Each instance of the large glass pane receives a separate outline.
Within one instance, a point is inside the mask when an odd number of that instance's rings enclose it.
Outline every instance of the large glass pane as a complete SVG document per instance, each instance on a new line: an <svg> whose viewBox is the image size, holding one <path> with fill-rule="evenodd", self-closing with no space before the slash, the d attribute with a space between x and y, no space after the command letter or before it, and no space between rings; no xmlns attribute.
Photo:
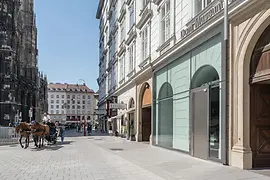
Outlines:
<svg viewBox="0 0 270 180"><path fill-rule="evenodd" d="M165 147L173 147L173 91L171 85L167 82L165 82L162 86L159 92L158 99L159 99L158 108L158 145Z"/></svg>
<svg viewBox="0 0 270 180"><path fill-rule="evenodd" d="M219 142L220 124L220 116L219 105L220 99L219 86L215 86L217 87L212 87L210 91L210 110L209 129L209 146L210 150L209 151L209 155L210 157L219 158L220 144L219 146L220 140Z"/></svg>

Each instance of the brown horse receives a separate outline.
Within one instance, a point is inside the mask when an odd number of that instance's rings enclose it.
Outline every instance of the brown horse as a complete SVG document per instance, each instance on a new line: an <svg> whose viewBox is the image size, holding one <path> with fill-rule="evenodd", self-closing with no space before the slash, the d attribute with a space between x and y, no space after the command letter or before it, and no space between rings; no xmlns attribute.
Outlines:
<svg viewBox="0 0 270 180"><path fill-rule="evenodd" d="M29 142L31 131L30 124L29 124L25 122L21 122L18 126L15 126L15 129L16 133L20 133L20 138L19 140L21 147L27 149L25 148L29 147ZM23 137L27 138L25 140L25 147L23 146L21 140L22 140L22 136Z"/></svg>
<svg viewBox="0 0 270 180"><path fill-rule="evenodd" d="M35 123L31 124L31 130L35 144L36 147L41 148L39 147L43 146L44 142L44 137L48 135L49 135L49 127L48 125L44 125L37 122L33 122Z"/></svg>

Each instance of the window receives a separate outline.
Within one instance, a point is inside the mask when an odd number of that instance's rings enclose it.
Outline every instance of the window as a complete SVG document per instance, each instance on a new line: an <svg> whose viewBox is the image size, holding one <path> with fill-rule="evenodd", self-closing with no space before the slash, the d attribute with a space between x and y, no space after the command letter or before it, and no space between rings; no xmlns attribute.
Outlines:
<svg viewBox="0 0 270 180"><path fill-rule="evenodd" d="M61 114L64 114L64 110L63 111L62 109Z"/></svg>
<svg viewBox="0 0 270 180"><path fill-rule="evenodd" d="M85 114L85 112L86 111L82 110L82 114Z"/></svg>
<svg viewBox="0 0 270 180"><path fill-rule="evenodd" d="M134 54L135 44L134 43L128 48L129 60L129 72L133 71L134 67Z"/></svg>
<svg viewBox="0 0 270 180"><path fill-rule="evenodd" d="M110 91L111 87L111 72L112 74L111 70L108 75L108 88Z"/></svg>
<svg viewBox="0 0 270 180"><path fill-rule="evenodd" d="M74 106L73 104L72 109L75 109L75 105Z"/></svg>
<svg viewBox="0 0 270 180"><path fill-rule="evenodd" d="M149 51L148 50L148 26L146 26L142 31L141 38L142 36L142 60L145 60L148 56Z"/></svg>
<svg viewBox="0 0 270 180"><path fill-rule="evenodd" d="M121 38L120 40L121 42L124 41L125 37L125 20L124 18L120 24L120 34L121 32L120 37L121 35L120 39Z"/></svg>
<svg viewBox="0 0 270 180"><path fill-rule="evenodd" d="M67 95L67 98L70 98L70 95Z"/></svg>
<svg viewBox="0 0 270 180"><path fill-rule="evenodd" d="M56 103L59 103L59 100L56 100Z"/></svg>
<svg viewBox="0 0 270 180"><path fill-rule="evenodd" d="M129 8L129 14L130 18L129 16L129 20L130 30L134 24L134 1Z"/></svg>
<svg viewBox="0 0 270 180"><path fill-rule="evenodd" d="M195 5L194 9L195 7L194 11L195 9L195 15L197 15L199 13L211 3L215 0L195 0L194 7Z"/></svg>
<svg viewBox="0 0 270 180"><path fill-rule="evenodd" d="M83 95L82 98L85 99L85 95Z"/></svg>
<svg viewBox="0 0 270 180"><path fill-rule="evenodd" d="M59 105L56 105L56 108L59 109Z"/></svg>
<svg viewBox="0 0 270 180"><path fill-rule="evenodd" d="M82 109L85 109L85 106L82 106Z"/></svg>
<svg viewBox="0 0 270 180"><path fill-rule="evenodd" d="M75 95L72 95L72 99L75 99Z"/></svg>
<svg viewBox="0 0 270 180"><path fill-rule="evenodd" d="M72 110L72 114L75 114L75 110Z"/></svg>
<svg viewBox="0 0 270 180"><path fill-rule="evenodd" d="M80 99L80 95L77 95L77 99Z"/></svg>
<svg viewBox="0 0 270 180"><path fill-rule="evenodd" d="M62 98L65 98L64 94L63 96L62 94Z"/></svg>
<svg viewBox="0 0 270 180"><path fill-rule="evenodd" d="M51 98L54 98L54 95L51 95Z"/></svg>
<svg viewBox="0 0 270 180"><path fill-rule="evenodd" d="M80 106L78 104L77 109L80 109Z"/></svg>
<svg viewBox="0 0 270 180"><path fill-rule="evenodd" d="M59 114L59 110L56 110L56 114Z"/></svg>
<svg viewBox="0 0 270 180"><path fill-rule="evenodd" d="M54 110L51 110L51 114L54 114Z"/></svg>
<svg viewBox="0 0 270 180"><path fill-rule="evenodd" d="M51 105L52 110L54 107L54 105Z"/></svg>
<svg viewBox="0 0 270 180"><path fill-rule="evenodd" d="M119 62L120 66L119 65L120 71L120 75L119 73L120 79L120 81L124 79L124 63L125 59L124 56L126 55L124 55L120 58Z"/></svg>
<svg viewBox="0 0 270 180"><path fill-rule="evenodd" d="M90 116L87 116L87 120L91 120Z"/></svg>
<svg viewBox="0 0 270 180"><path fill-rule="evenodd" d="M77 101L77 104L80 104L80 101Z"/></svg>
<svg viewBox="0 0 270 180"><path fill-rule="evenodd" d="M67 103L70 104L70 100L67 100Z"/></svg>
<svg viewBox="0 0 270 180"><path fill-rule="evenodd" d="M59 95L56 95L56 98L59 98Z"/></svg>
<svg viewBox="0 0 270 180"><path fill-rule="evenodd" d="M169 0L164 3L164 4L161 8L161 39L162 43L166 42L170 37L170 0Z"/></svg>
<svg viewBox="0 0 270 180"><path fill-rule="evenodd" d="M78 112L79 115L81 113L79 109Z"/></svg>
<svg viewBox="0 0 270 180"><path fill-rule="evenodd" d="M84 101L83 99L82 104L85 104L85 100Z"/></svg>
<svg viewBox="0 0 270 180"><path fill-rule="evenodd" d="M62 103L64 103L64 100L62 100Z"/></svg>
<svg viewBox="0 0 270 180"><path fill-rule="evenodd" d="M67 105L67 109L70 109L70 105Z"/></svg>
<svg viewBox="0 0 270 180"><path fill-rule="evenodd" d="M88 104L91 104L91 101L88 101Z"/></svg>
<svg viewBox="0 0 270 180"><path fill-rule="evenodd" d="M51 100L51 103L54 103L54 100Z"/></svg>
<svg viewBox="0 0 270 180"><path fill-rule="evenodd" d="M143 0L143 8L148 4L149 0Z"/></svg>
<svg viewBox="0 0 270 180"><path fill-rule="evenodd" d="M92 96L88 95L88 99L91 99L91 97Z"/></svg>

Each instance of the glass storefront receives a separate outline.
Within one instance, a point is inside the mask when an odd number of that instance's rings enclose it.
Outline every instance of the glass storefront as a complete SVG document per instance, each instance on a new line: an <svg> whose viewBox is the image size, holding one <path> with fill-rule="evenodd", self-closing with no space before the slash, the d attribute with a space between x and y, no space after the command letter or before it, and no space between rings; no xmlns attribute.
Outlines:
<svg viewBox="0 0 270 180"><path fill-rule="evenodd" d="M220 91L219 86L212 86L210 90L210 108L209 127L209 157L218 158L219 158L220 144L220 140L219 142L220 136L220 95Z"/></svg>
<svg viewBox="0 0 270 180"><path fill-rule="evenodd" d="M190 109L190 94L192 78L199 69L204 66L210 66L215 69L221 79L221 42L222 38L219 34L171 63L155 73L153 78L154 82L153 91L154 95L153 104L154 109L153 126L153 144L164 147L176 149L187 152L190 152L191 145L190 147L191 140L190 133L191 129L190 125L190 113L193 109ZM209 145L207 145L209 152L209 157L217 158L220 159L220 92L219 83L215 86L211 86L209 95L209 119L207 120L209 123L209 131L206 137L209 141ZM201 80L202 77L198 76L196 82ZM206 102L201 104L207 105L208 103ZM214 80L211 78L210 82Z"/></svg>

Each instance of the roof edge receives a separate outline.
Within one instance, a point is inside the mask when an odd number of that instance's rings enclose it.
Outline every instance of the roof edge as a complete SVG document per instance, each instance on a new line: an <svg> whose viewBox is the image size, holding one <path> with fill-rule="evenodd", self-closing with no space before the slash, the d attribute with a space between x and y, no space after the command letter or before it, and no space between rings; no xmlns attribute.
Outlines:
<svg viewBox="0 0 270 180"><path fill-rule="evenodd" d="M96 18L99 19L100 19L103 5L104 5L104 0L99 0L99 3L98 8L96 14Z"/></svg>

